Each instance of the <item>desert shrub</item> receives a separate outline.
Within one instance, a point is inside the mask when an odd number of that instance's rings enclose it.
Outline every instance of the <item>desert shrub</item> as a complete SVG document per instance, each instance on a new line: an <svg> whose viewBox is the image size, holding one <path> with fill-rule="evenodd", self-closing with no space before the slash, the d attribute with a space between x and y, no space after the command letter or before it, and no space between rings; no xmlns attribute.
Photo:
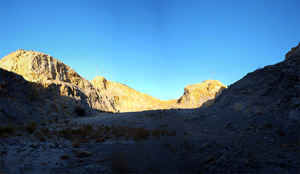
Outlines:
<svg viewBox="0 0 300 174"><path fill-rule="evenodd" d="M271 124L266 124L260 127L261 130L272 129L273 127L273 125Z"/></svg>
<svg viewBox="0 0 300 174"><path fill-rule="evenodd" d="M148 139L149 134L150 136L150 131L145 129L146 128L140 127L138 128L136 128L136 130L133 135L133 138L137 141L139 140L146 139L144 140Z"/></svg>
<svg viewBox="0 0 300 174"><path fill-rule="evenodd" d="M84 125L83 127L83 131L85 134L89 134L93 132L94 129L93 128L91 125Z"/></svg>
<svg viewBox="0 0 300 174"><path fill-rule="evenodd" d="M76 107L75 110L76 114L80 116L82 116L86 113L85 109L84 109L81 107Z"/></svg>
<svg viewBox="0 0 300 174"><path fill-rule="evenodd" d="M110 131L111 127L110 127L106 125L105 127L105 131L108 131L106 132Z"/></svg>
<svg viewBox="0 0 300 174"><path fill-rule="evenodd" d="M42 132L37 131L33 134L41 141L46 141L46 137L44 136Z"/></svg>
<svg viewBox="0 0 300 174"><path fill-rule="evenodd" d="M72 147L73 146L75 148L77 148L81 146L80 142L77 140L73 141Z"/></svg>
<svg viewBox="0 0 300 174"><path fill-rule="evenodd" d="M115 126L117 127L113 127L112 130L112 134L117 138L121 137L121 136L125 135L125 131L126 131L124 127L120 126Z"/></svg>
<svg viewBox="0 0 300 174"><path fill-rule="evenodd" d="M50 130L47 128L41 128L40 130L43 134L49 138L51 137Z"/></svg>
<svg viewBox="0 0 300 174"><path fill-rule="evenodd" d="M159 137L160 135L160 130L158 129L154 129L152 132L152 136L155 137Z"/></svg>
<svg viewBox="0 0 300 174"><path fill-rule="evenodd" d="M26 132L27 130L30 134L34 133L37 127L37 123L36 122L32 122L26 125L25 126Z"/></svg>
<svg viewBox="0 0 300 174"><path fill-rule="evenodd" d="M9 125L2 127L0 127L0 135L3 135L5 133L10 134L15 132L13 131L15 131L13 126Z"/></svg>

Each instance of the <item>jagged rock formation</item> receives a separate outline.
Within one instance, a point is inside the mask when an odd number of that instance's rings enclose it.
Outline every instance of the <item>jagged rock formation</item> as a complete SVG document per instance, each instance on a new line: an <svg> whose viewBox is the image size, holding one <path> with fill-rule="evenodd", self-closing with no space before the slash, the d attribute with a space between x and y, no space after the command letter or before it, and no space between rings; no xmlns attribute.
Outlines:
<svg viewBox="0 0 300 174"><path fill-rule="evenodd" d="M134 111L151 110L160 109L183 108L194 108L201 107L203 104L207 106L213 103L215 97L216 97L221 93L223 89L228 88L220 82L215 80L208 80L201 83L196 84L192 85L188 85L185 89L184 95L177 100L166 100L168 101L158 99L143 93L141 93L123 84L118 83L107 80L101 76L97 76L90 82L101 91L101 93L109 98L114 101L114 106L119 112Z"/></svg>
<svg viewBox="0 0 300 174"><path fill-rule="evenodd" d="M229 86L229 88L223 91L221 95L217 99L213 107L220 107L223 113L227 109L233 109L237 112L250 116L269 115L277 115L290 120L300 120L300 104L299 100L300 92L300 51L299 45L293 49L286 56L285 60L274 65L270 65L248 74L240 80Z"/></svg>
<svg viewBox="0 0 300 174"><path fill-rule="evenodd" d="M37 84L30 86L36 87L35 92L31 94L29 90L29 95L41 95L46 92L49 93L49 90L43 90L52 88L54 97L54 98L49 99L50 94L44 94L44 96L39 99L44 100L54 104L58 115L68 115L74 113L74 107L79 106L87 110L92 110L94 109L104 111L115 111L110 102L104 97L100 93L97 89L96 90L90 82L79 75L71 68L60 61L46 54L33 51L18 50L6 56L0 60L0 67L7 70L23 76L25 80ZM1 78L2 83L6 83L11 79ZM20 112L20 116L27 113ZM29 101L23 100L21 101L25 103ZM54 113L52 111L48 110L50 113ZM59 100L55 99L59 97ZM3 105L1 105L3 111ZM17 91L17 86L15 86Z"/></svg>
<svg viewBox="0 0 300 174"><path fill-rule="evenodd" d="M184 94L177 100L177 104L182 108L197 108L203 106L208 106L212 104L213 104L215 98L219 96L223 90L227 88L227 86L223 85L220 81L214 80L206 80L206 81L192 85L189 85L184 88Z"/></svg>

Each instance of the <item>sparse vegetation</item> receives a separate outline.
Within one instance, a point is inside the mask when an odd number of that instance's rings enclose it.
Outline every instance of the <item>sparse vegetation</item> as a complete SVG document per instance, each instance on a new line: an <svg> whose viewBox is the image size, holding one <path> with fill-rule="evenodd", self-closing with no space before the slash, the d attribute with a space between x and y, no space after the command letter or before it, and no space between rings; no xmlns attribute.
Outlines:
<svg viewBox="0 0 300 174"><path fill-rule="evenodd" d="M273 127L273 125L271 124L266 124L260 127L261 130L272 129Z"/></svg>
<svg viewBox="0 0 300 174"><path fill-rule="evenodd" d="M77 140L75 140L72 145L74 148L77 148L81 146L80 142Z"/></svg>
<svg viewBox="0 0 300 174"><path fill-rule="evenodd" d="M85 109L84 109L81 107L76 107L75 110L76 114L80 116L82 116L86 113Z"/></svg>
<svg viewBox="0 0 300 174"><path fill-rule="evenodd" d="M30 134L34 133L37 127L37 123L36 122L32 122L26 125L25 126L26 132L27 130Z"/></svg>
<svg viewBox="0 0 300 174"><path fill-rule="evenodd" d="M2 137L8 137L15 132L15 128L13 126L9 125L6 125L8 126L0 127L0 137L4 136Z"/></svg>
<svg viewBox="0 0 300 174"><path fill-rule="evenodd" d="M13 126L9 125L5 126L0 128L0 133L1 135L5 133L10 134L15 132L13 131L15 131Z"/></svg>
<svg viewBox="0 0 300 174"><path fill-rule="evenodd" d="M33 134L41 141L46 141L46 138L42 132L38 131L37 131Z"/></svg>

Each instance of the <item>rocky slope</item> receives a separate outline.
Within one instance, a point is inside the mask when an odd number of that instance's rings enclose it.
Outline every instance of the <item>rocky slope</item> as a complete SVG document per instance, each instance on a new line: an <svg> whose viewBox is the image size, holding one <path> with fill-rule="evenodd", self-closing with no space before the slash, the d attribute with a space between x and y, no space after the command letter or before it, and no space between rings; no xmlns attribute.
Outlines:
<svg viewBox="0 0 300 174"><path fill-rule="evenodd" d="M66 117L73 113L77 107L85 108L88 112L89 106L87 102L83 97L86 96L79 89L75 87L62 84L48 83L40 83L30 82L26 80L20 75L14 73L0 68L0 104L0 125L5 124L21 123L22 124L33 121L39 122L40 121L46 121L63 117Z"/></svg>
<svg viewBox="0 0 300 174"><path fill-rule="evenodd" d="M212 110L218 111L223 113L232 111L252 118L261 119L266 121L268 117L276 121L280 125L284 126L285 130L291 129L292 131L299 130L300 112L300 104L299 100L300 92L300 50L299 45L291 50L286 56L285 60L274 65L270 65L247 74L245 77L228 87L228 89L224 90L221 95L217 98L216 103L212 106Z"/></svg>
<svg viewBox="0 0 300 174"><path fill-rule="evenodd" d="M31 103L23 96L39 96L39 100L35 100L36 105L43 105L45 114L46 113L57 115L69 115L74 113L76 107L80 107L88 111L98 110L103 111L115 111L110 101L103 97L100 93L90 82L79 75L71 68L60 61L48 55L38 52L32 51L18 50L6 56L0 60L0 67L2 72L1 83L2 85L1 90L2 94L6 91L10 92L13 90L21 95L10 95L15 98L14 101L26 104ZM1 106L2 113L11 113L18 114L21 116L28 115L28 111L24 110L21 112L14 112L13 108L14 102L2 102ZM31 88L16 84L22 84L26 81L31 82L30 84ZM32 113L36 112L41 113L32 104ZM22 76L24 79L19 82L20 77L16 78L17 74ZM2 101L6 100L4 95L0 97ZM21 92L25 89L28 89L27 93ZM50 105L54 105L56 109L47 106Z"/></svg>
<svg viewBox="0 0 300 174"><path fill-rule="evenodd" d="M186 86L184 94L179 99L167 100L160 100L151 96L137 91L125 85L118 83L110 81L101 76L97 76L90 82L101 91L101 93L114 101L114 106L118 111L122 112L133 111L154 110L158 109L187 108L195 108L200 107L204 104L206 106L212 104L215 98L221 93L223 89L228 88L220 82L215 80L208 80L201 83Z"/></svg>

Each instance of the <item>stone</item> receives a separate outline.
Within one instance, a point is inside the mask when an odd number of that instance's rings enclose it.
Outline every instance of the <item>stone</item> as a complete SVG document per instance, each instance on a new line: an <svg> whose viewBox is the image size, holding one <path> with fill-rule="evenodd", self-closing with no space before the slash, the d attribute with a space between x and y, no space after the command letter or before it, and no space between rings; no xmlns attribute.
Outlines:
<svg viewBox="0 0 300 174"><path fill-rule="evenodd" d="M76 156L79 157L87 157L92 155L92 152L84 150L80 150L76 152Z"/></svg>
<svg viewBox="0 0 300 174"><path fill-rule="evenodd" d="M64 154L65 155L61 155L60 159L69 159L69 156Z"/></svg>
<svg viewBox="0 0 300 174"><path fill-rule="evenodd" d="M205 157L204 161L207 165L208 164L214 161L214 158L212 154L209 154L205 155Z"/></svg>

